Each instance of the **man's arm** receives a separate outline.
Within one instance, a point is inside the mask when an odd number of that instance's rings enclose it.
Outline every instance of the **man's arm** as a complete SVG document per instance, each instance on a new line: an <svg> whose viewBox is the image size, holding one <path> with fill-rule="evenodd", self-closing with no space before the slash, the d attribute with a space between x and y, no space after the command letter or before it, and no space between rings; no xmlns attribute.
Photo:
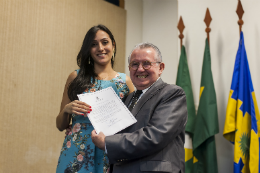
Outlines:
<svg viewBox="0 0 260 173"><path fill-rule="evenodd" d="M174 86L168 85L169 88L165 90L164 96L160 101L153 114L147 126L144 127L132 133L128 133L118 134L110 136L105 137L106 148L107 148L109 160L111 164L121 161L131 160L146 156L161 150L171 141L175 138L185 129L185 125L187 120L187 114L186 97L183 90L179 87Z"/></svg>

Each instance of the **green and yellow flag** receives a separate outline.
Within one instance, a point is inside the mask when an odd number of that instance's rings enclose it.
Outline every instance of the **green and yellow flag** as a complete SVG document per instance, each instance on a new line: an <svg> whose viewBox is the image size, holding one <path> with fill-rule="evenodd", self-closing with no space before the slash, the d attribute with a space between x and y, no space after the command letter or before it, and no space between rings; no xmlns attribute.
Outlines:
<svg viewBox="0 0 260 173"><path fill-rule="evenodd" d="M215 134L219 133L218 117L216 95L214 85L211 68L211 59L209 46L207 38L206 43L203 62L202 71L199 106L196 117L194 126L193 143L193 147L194 161L193 159L194 167L194 173L218 173L217 159L215 141Z"/></svg>
<svg viewBox="0 0 260 173"><path fill-rule="evenodd" d="M185 92L186 96L187 103L188 117L188 121L186 125L185 132L186 132L185 149L185 172L188 173L192 173L193 171L193 157L192 142L192 138L194 127L195 110L194 101L190 76L187 60L186 52L184 46L182 46L177 75L176 85L177 85L183 88Z"/></svg>

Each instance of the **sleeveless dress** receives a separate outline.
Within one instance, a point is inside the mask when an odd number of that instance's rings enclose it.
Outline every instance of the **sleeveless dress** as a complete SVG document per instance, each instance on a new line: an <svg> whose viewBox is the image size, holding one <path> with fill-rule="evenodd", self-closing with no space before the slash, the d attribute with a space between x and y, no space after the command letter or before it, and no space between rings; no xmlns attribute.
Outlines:
<svg viewBox="0 0 260 173"><path fill-rule="evenodd" d="M61 150L57 168L55 173L106 173L109 166L108 159L104 151L96 147L92 142L91 137L91 133L94 128L93 127L90 121L87 117L75 115L73 113L72 118L72 129L70 133L66 136ZM129 93L129 89L126 83L126 75L122 73L118 73L112 80L98 80L96 79L94 84L91 89L87 89L82 93L93 92L106 88L111 86L122 100Z"/></svg>

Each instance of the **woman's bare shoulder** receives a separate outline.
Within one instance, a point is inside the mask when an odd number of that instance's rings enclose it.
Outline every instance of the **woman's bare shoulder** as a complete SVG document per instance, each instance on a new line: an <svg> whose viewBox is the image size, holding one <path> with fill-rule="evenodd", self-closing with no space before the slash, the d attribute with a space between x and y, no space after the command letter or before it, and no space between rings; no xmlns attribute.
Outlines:
<svg viewBox="0 0 260 173"><path fill-rule="evenodd" d="M77 76L77 72L75 71L74 71L70 73L68 77L67 82L69 82L69 83L73 81Z"/></svg>
<svg viewBox="0 0 260 173"><path fill-rule="evenodd" d="M126 83L129 89L129 93L133 92L134 90L134 86L129 76L126 75Z"/></svg>

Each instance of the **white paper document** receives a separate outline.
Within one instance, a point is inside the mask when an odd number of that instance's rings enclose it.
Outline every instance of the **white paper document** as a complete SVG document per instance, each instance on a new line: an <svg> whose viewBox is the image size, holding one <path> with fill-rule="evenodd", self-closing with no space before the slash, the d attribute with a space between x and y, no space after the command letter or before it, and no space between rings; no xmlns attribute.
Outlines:
<svg viewBox="0 0 260 173"><path fill-rule="evenodd" d="M96 129L97 134L102 131L106 136L114 135L116 133L137 122L135 118L121 100L115 92L112 87L107 87L109 88L102 89L102 90L91 93L79 94L78 96L79 100L86 103L90 105L92 110L91 112L87 114L89 119L94 127L95 131Z"/></svg>

